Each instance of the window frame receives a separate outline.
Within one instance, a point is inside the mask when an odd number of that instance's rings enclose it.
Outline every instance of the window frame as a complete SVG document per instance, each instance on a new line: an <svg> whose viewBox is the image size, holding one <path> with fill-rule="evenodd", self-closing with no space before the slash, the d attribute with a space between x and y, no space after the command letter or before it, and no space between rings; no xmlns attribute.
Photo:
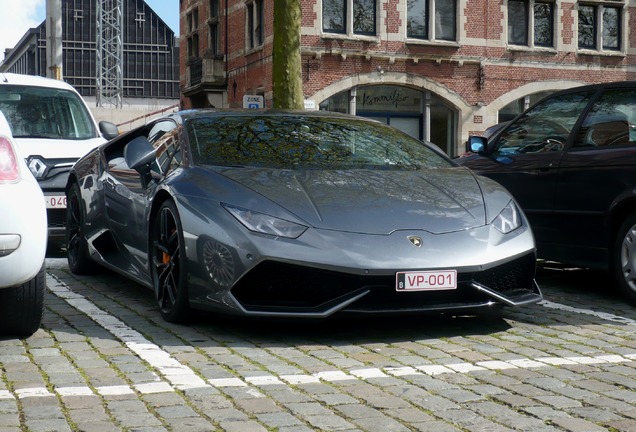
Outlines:
<svg viewBox="0 0 636 432"><path fill-rule="evenodd" d="M439 37L437 27L436 12L437 2L438 0L419 0L420 2L424 2L424 5L426 16L424 25L426 34L409 33L409 16L408 7L407 5L405 30L407 39L412 40L434 42L453 43L457 43L459 38L458 30L459 17L458 19L459 0L451 0L453 4L453 19L454 25L452 38ZM439 0L444 2L448 4L448 0Z"/></svg>
<svg viewBox="0 0 636 432"><path fill-rule="evenodd" d="M213 57L221 56L221 36L220 29L221 25L220 4L220 0L209 0L208 34L208 42L210 51Z"/></svg>
<svg viewBox="0 0 636 432"><path fill-rule="evenodd" d="M536 48L551 49L555 49L555 42L557 39L556 32L558 27L556 21L558 14L558 3L554 0L530 0L526 1L520 0L507 0L507 18L508 22L507 37L507 42L509 46L518 47L526 47L532 49ZM525 7L525 43L513 42L510 33L510 3L522 3ZM535 5L551 5L550 12L550 43L538 43L536 39L536 25L535 14L536 14Z"/></svg>
<svg viewBox="0 0 636 432"><path fill-rule="evenodd" d="M326 28L325 21L325 6L329 3L323 0L321 7L321 30L323 34L331 34L344 35L350 37L364 36L371 37L376 37L378 34L378 0L372 0L373 9L371 13L373 30L369 31L355 31L356 24L354 17L356 10L366 10L365 7L356 8L356 2L360 0L331 0L334 5L339 4L340 7L338 11L341 15L343 27L342 29L336 28Z"/></svg>
<svg viewBox="0 0 636 432"><path fill-rule="evenodd" d="M352 0L352 13L351 28L354 35L373 36L377 34L377 0L366 0L367 1L371 1L373 7L371 15L372 19L372 30L370 31L356 30L356 22L354 18L356 14L356 10L366 10L364 5L356 7L356 2L364 2L365 0Z"/></svg>
<svg viewBox="0 0 636 432"><path fill-rule="evenodd" d="M245 3L245 16L246 22L245 26L246 36L246 49L249 51L254 51L263 47L265 38L264 25L265 24L264 17L264 0L250 0Z"/></svg>
<svg viewBox="0 0 636 432"><path fill-rule="evenodd" d="M623 53L625 40L623 32L626 17L625 10L626 4L624 0L605 2L590 0L578 2L576 22L577 26L577 50L581 52L608 53ZM593 44L589 45L581 45L581 7L590 7L593 11L592 36L593 40ZM616 38L616 46L611 46L606 43L605 24L605 12L610 9L615 9L617 12L616 27L617 25Z"/></svg>
<svg viewBox="0 0 636 432"><path fill-rule="evenodd" d="M200 48L199 41L198 27L199 13L198 7L196 7L186 13L186 29L187 51L188 59L194 59L199 57L200 53L199 48Z"/></svg>

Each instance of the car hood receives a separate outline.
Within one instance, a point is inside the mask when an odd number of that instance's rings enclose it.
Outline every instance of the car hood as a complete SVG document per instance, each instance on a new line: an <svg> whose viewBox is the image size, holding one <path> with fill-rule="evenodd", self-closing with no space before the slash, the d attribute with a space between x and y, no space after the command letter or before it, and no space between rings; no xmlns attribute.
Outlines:
<svg viewBox="0 0 636 432"><path fill-rule="evenodd" d="M484 225L488 219L480 185L472 173L466 168L454 167L445 169L432 169L420 171L364 170L331 171L315 170L301 171L247 168L226 168L215 171L270 200L315 228L371 234L388 234L397 230L424 230L434 233L444 233L462 230ZM263 211L251 206L250 210Z"/></svg>
<svg viewBox="0 0 636 432"><path fill-rule="evenodd" d="M99 145L103 144L106 140L100 136L92 139L78 140L52 139L32 138L14 138L16 145L19 149L20 153L26 158L33 156L39 156L48 159L78 159Z"/></svg>

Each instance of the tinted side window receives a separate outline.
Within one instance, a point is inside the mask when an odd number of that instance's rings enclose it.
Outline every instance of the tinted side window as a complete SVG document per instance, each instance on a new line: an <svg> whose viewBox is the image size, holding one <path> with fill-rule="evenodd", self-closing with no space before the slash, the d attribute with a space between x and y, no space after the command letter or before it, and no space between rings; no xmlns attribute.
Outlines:
<svg viewBox="0 0 636 432"><path fill-rule="evenodd" d="M164 175L179 166L181 162L181 153L178 138L178 131L176 123L170 120L166 120L157 123L150 131L148 135L149 140L157 150L157 166L152 168Z"/></svg>
<svg viewBox="0 0 636 432"><path fill-rule="evenodd" d="M636 145L636 89L611 89L605 91L601 97L594 105L584 120L573 144L574 147L592 147L601 146Z"/></svg>
<svg viewBox="0 0 636 432"><path fill-rule="evenodd" d="M540 103L508 126L500 136L495 154L500 156L551 151L562 151L572 129L588 102L591 95L590 91L556 96Z"/></svg>

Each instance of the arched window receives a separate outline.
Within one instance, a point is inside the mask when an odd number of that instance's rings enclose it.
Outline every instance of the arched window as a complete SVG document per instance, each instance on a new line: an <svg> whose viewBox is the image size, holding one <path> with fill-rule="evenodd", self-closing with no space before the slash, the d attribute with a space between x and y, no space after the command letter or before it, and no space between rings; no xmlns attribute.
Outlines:
<svg viewBox="0 0 636 432"><path fill-rule="evenodd" d="M418 139L433 142L450 156L454 156L457 131L457 112L443 100L436 95L426 91L395 85L369 85L350 89L339 93L320 103L320 109L329 111L347 113L372 118L395 127Z"/></svg>

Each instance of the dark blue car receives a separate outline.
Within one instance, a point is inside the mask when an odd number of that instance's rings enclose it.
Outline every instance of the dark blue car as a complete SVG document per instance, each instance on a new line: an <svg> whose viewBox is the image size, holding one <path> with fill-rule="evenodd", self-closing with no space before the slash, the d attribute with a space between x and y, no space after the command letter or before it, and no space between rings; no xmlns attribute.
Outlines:
<svg viewBox="0 0 636 432"><path fill-rule="evenodd" d="M536 238L539 257L587 268L609 270L615 277L618 285L631 301L636 303L636 81L583 86L555 93L543 99L520 115L504 128L490 137L470 137L468 145L473 153L456 161L501 183L515 196L528 217Z"/></svg>

